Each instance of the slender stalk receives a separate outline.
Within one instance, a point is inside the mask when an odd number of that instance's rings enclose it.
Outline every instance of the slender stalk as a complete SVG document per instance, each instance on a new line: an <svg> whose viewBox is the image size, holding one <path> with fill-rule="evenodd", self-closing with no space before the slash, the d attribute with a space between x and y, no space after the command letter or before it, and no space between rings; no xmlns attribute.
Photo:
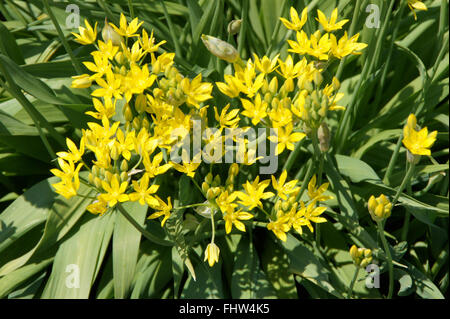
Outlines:
<svg viewBox="0 0 450 319"><path fill-rule="evenodd" d="M358 106L357 99L361 88L363 83L366 79L371 73L374 67L378 62L379 56L381 52L382 46L382 42L384 38L387 28L388 23L390 19L395 1L391 1L386 14L382 28L377 36L377 40L374 53L372 56L367 58L363 68L363 70L355 89L348 107L345 112L340 125L340 129L338 134L339 138L339 143L337 146L337 154L341 151L353 125L353 114L356 113Z"/></svg>
<svg viewBox="0 0 450 319"><path fill-rule="evenodd" d="M142 235L151 241L155 243L163 246L167 246L169 247L174 245L173 243L159 238L155 236L149 232L138 223L124 208L120 203L117 203L117 207L119 211Z"/></svg>
<svg viewBox="0 0 450 319"><path fill-rule="evenodd" d="M415 166L412 162L408 169L405 176L392 201L392 206L396 205L395 204L398 200L407 183L408 183L413 175L415 167Z"/></svg>
<svg viewBox="0 0 450 319"><path fill-rule="evenodd" d="M181 49L180 44L179 44L177 35L175 34L175 30L171 19L168 13L167 8L163 0L160 0L161 5L163 9L164 15L168 25L170 34L171 34L172 40L174 43L176 55L181 56Z"/></svg>
<svg viewBox="0 0 450 319"><path fill-rule="evenodd" d="M387 299L392 299L393 289L394 285L393 266L392 258L390 250L384 233L384 229L383 225L381 221L377 221L378 230L382 241L385 252L387 259L389 274L389 287Z"/></svg>
<svg viewBox="0 0 450 319"><path fill-rule="evenodd" d="M360 268L358 265L357 268L352 279L349 289L348 295L348 299L351 299L352 297L354 286L360 270Z"/></svg>
<svg viewBox="0 0 450 319"><path fill-rule="evenodd" d="M389 164L384 177L383 179L383 183L389 186L389 179L391 175L397 159L402 142L402 135L400 135L393 153L390 160Z"/></svg>
<svg viewBox="0 0 450 319"><path fill-rule="evenodd" d="M359 14L361 4L361 0L357 0L355 6L349 31L348 35L349 39L354 33L356 26ZM341 76L344 68L344 65L346 58L345 56L340 62L338 69L336 73L336 78L340 80L341 80Z"/></svg>
<svg viewBox="0 0 450 319"><path fill-rule="evenodd" d="M281 25L281 21L279 18L276 23L275 27L272 34L270 43L268 48L266 52L266 56L269 57L271 53L273 46L278 36ZM281 15L283 15L284 14L287 2L288 1L284 0L283 1L281 5Z"/></svg>
<svg viewBox="0 0 450 319"><path fill-rule="evenodd" d="M58 23L56 18L52 11L50 6L48 0L43 0L44 5L48 14L49 15L58 34L58 36L66 51L70 57L72 63L78 75L83 73L82 68L80 63L76 58L63 33L61 28Z"/></svg>
<svg viewBox="0 0 450 319"><path fill-rule="evenodd" d="M130 13L131 18L134 19L135 17L134 10L132 2L132 0L128 0L128 5Z"/></svg>

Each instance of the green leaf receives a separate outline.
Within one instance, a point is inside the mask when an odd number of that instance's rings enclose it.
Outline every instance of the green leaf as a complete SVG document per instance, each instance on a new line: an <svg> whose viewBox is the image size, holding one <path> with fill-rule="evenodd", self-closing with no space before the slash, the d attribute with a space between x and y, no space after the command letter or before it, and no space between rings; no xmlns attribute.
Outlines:
<svg viewBox="0 0 450 319"><path fill-rule="evenodd" d="M138 256L141 233L119 212L118 213L114 229L113 244L113 265L114 287L114 295L116 299L122 299L128 297L131 285L134 275ZM125 202L123 207L142 227L145 223L148 206L139 204L139 202Z"/></svg>
<svg viewBox="0 0 450 319"><path fill-rule="evenodd" d="M237 248L235 258L235 262L231 284L231 294L232 298L240 299L269 298L277 298L274 290L267 278L263 270L261 269L259 259L256 253L253 243L249 240L247 236L242 236Z"/></svg>
<svg viewBox="0 0 450 319"><path fill-rule="evenodd" d="M289 271L289 260L285 251L277 244L273 240L270 235L266 237L262 246L263 248L261 252L261 263L267 278L275 289L275 292L278 298L287 299L294 299L298 298L294 276Z"/></svg>
<svg viewBox="0 0 450 319"><path fill-rule="evenodd" d="M222 279L221 262L217 264L210 268L208 264L200 260L194 269L197 278L196 280L191 276L188 277L181 295L181 298L186 299L218 299L226 297L224 295Z"/></svg>
<svg viewBox="0 0 450 319"><path fill-rule="evenodd" d="M408 266L410 274L413 280L416 291L415 289L416 294L425 299L444 299L443 295L437 286L425 275L420 271L413 265L407 262L405 262Z"/></svg>
<svg viewBox="0 0 450 319"><path fill-rule="evenodd" d="M20 257L10 261L0 268L0 276L6 275L27 263L33 255L44 252L50 248L66 234L74 225L84 213L87 205L93 200L81 197L73 197L68 200L61 196L57 196L52 204L51 208L46 208L48 216L45 226L44 232L40 240L35 247ZM86 196L88 196L94 192L82 184L80 185L79 194ZM53 193L53 191L48 185L46 191ZM52 178L48 180L54 182L60 179L57 178ZM44 192L41 196L45 196Z"/></svg>
<svg viewBox="0 0 450 319"><path fill-rule="evenodd" d="M372 180L379 181L380 179L373 169L366 163L356 158L346 156L337 154L335 157L339 173L350 178L353 183L358 183L362 181L368 181Z"/></svg>
<svg viewBox="0 0 450 319"><path fill-rule="evenodd" d="M329 272L320 262L311 250L306 247L305 245L290 234L288 234L286 243L282 242L282 246L285 248L290 260L290 265L289 265L291 272L298 275L307 280L320 287L331 294L342 299L342 295L330 284L329 277Z"/></svg>
<svg viewBox="0 0 450 319"><path fill-rule="evenodd" d="M0 52L7 56L8 56L16 63L20 65L25 63L22 53L18 45L17 44L15 39L9 30L5 27L4 23L0 21L0 33L2 36L2 41L0 41Z"/></svg>
<svg viewBox="0 0 450 319"><path fill-rule="evenodd" d="M80 222L80 227L72 230L66 240L60 245L56 254L51 273L43 292L42 298L56 299L86 299L88 298L99 269L102 262L112 234L115 216L112 214L107 214L103 216L98 216L86 214Z"/></svg>

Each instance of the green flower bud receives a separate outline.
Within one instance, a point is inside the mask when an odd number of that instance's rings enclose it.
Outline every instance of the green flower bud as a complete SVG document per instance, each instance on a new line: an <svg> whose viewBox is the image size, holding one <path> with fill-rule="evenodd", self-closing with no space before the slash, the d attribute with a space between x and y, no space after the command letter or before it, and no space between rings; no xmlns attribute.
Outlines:
<svg viewBox="0 0 450 319"><path fill-rule="evenodd" d="M102 30L102 37L105 43L107 43L111 40L113 45L118 46L119 46L122 41L122 37L109 25L106 18L105 19L105 25L103 29Z"/></svg>
<svg viewBox="0 0 450 319"><path fill-rule="evenodd" d="M233 35L237 34L240 30L242 22L242 19L237 19L239 20L232 20L228 25L227 30L229 34Z"/></svg>
<svg viewBox="0 0 450 319"><path fill-rule="evenodd" d="M211 53L217 57L230 63L234 63L239 59L239 55L237 50L230 44L224 41L214 37L207 35L202 35L201 38L203 42L206 47Z"/></svg>

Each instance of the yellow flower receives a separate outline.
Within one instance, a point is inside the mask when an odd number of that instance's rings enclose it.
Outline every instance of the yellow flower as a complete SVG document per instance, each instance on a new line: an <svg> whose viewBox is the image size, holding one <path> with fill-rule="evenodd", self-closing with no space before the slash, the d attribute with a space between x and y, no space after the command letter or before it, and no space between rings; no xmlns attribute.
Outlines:
<svg viewBox="0 0 450 319"><path fill-rule="evenodd" d="M305 138L306 134L301 132L293 132L293 127L291 123L285 127L281 127L277 128L277 136L269 136L268 139L272 142L277 144L275 151L277 155L281 154L286 148L290 150L294 150L294 143L300 141Z"/></svg>
<svg viewBox="0 0 450 319"><path fill-rule="evenodd" d="M235 64L235 76L234 83L239 87L240 91L247 95L251 99L259 90L263 86L265 78L264 78L266 74L262 73L257 76L256 75L255 65L249 60L244 70L241 66Z"/></svg>
<svg viewBox="0 0 450 319"><path fill-rule="evenodd" d="M290 45L291 49L288 49L289 52L293 52L298 54L303 55L307 54L310 50L311 49L310 45L310 41L306 33L302 30L302 31L296 33L296 40L298 41L288 40L288 44Z"/></svg>
<svg viewBox="0 0 450 319"><path fill-rule="evenodd" d="M98 53L99 51L103 57L104 56L111 60L113 59L118 51L119 47L118 46L114 46L112 40L110 40L106 43L100 40L98 42L99 49Z"/></svg>
<svg viewBox="0 0 450 319"><path fill-rule="evenodd" d="M195 176L195 172L198 167L199 167L201 163L196 163L189 161L190 162L183 161L183 164L181 165L177 163L173 162L171 162L172 165L176 170L185 174L188 176L193 178Z"/></svg>
<svg viewBox="0 0 450 319"><path fill-rule="evenodd" d="M167 204L161 199L158 196L154 195L158 202L158 205L151 207L158 211L154 213L149 216L148 219L154 219L164 215L164 217L161 222L161 227L163 227L167 219L170 217L172 208L171 199L170 195L167 199Z"/></svg>
<svg viewBox="0 0 450 319"><path fill-rule="evenodd" d="M102 88L97 89L90 94L93 96L98 97L102 97L111 98L113 95L117 100L123 99L119 89L121 84L121 76L115 76L111 70L106 71L106 81L100 77L95 79L97 83Z"/></svg>
<svg viewBox="0 0 450 319"><path fill-rule="evenodd" d="M152 53L157 51L159 47L160 46L162 45L167 42L164 40L156 44L155 43L155 39L153 36L153 30L149 38L148 35L145 29L143 29L142 32L142 36L143 37L139 38L139 42L141 45L143 50L148 53Z"/></svg>
<svg viewBox="0 0 450 319"><path fill-rule="evenodd" d="M204 261L208 260L208 263L211 268L215 263L217 263L219 259L220 250L218 246L213 242L209 244L208 245L205 251L205 256Z"/></svg>
<svg viewBox="0 0 450 319"><path fill-rule="evenodd" d="M323 195L323 194L327 189L329 185L329 183L327 182L317 187L316 186L316 175L313 175L313 176L308 184L308 197L313 201L323 201L334 198L331 196Z"/></svg>
<svg viewBox="0 0 450 319"><path fill-rule="evenodd" d="M234 76L226 74L225 76L224 74L224 79L226 83L222 82L216 82L216 85L222 93L232 98L239 96L240 91L239 80L234 77Z"/></svg>
<svg viewBox="0 0 450 319"><path fill-rule="evenodd" d="M191 81L187 78L183 79L180 84L183 91L187 97L187 103L194 106L198 109L200 108L199 103L207 100L212 98L211 93L213 87L211 83L201 82L202 78L201 73Z"/></svg>
<svg viewBox="0 0 450 319"><path fill-rule="evenodd" d="M225 228L227 235L231 232L233 224L239 231L245 232L245 225L240 221L243 220L248 220L254 217L253 215L247 212L242 212L241 210L235 211L233 210L235 209L229 209L223 214L223 218L225 221Z"/></svg>
<svg viewBox="0 0 450 319"><path fill-rule="evenodd" d="M237 193L233 191L230 195L227 190L223 192L221 192L219 196L215 199L217 205L221 211L222 213L226 213L227 211L234 210L237 206L237 204L233 203L237 197Z"/></svg>
<svg viewBox="0 0 450 319"><path fill-rule="evenodd" d="M250 210L256 207L263 207L260 199L267 199L272 197L275 195L271 192L264 192L264 191L270 183L270 180L266 180L259 183L259 176L257 176L255 180L251 183L248 181L243 185L245 192L240 191L236 192L241 204L248 207Z"/></svg>
<svg viewBox="0 0 450 319"><path fill-rule="evenodd" d="M94 73L91 77L91 79L101 78L107 72L111 69L111 65L108 60L108 57L104 55L98 51L96 51L92 54L94 58L94 63L88 61L83 63L86 67L88 69L92 72L94 72Z"/></svg>
<svg viewBox="0 0 450 319"><path fill-rule="evenodd" d="M94 201L94 202L89 205L88 205L86 209L91 213L94 214L103 215L107 210L107 203L101 199L99 197L99 199Z"/></svg>
<svg viewBox="0 0 450 319"><path fill-rule="evenodd" d="M72 34L76 37L75 41L83 45L88 45L95 42L97 35L97 21L93 29L92 27L87 20L87 19L84 20L85 26L86 28L80 26L78 27L80 35L72 32Z"/></svg>
<svg viewBox="0 0 450 319"><path fill-rule="evenodd" d="M116 100L111 98L104 98L104 104L99 100L95 98L92 99L95 108L97 112L94 112L90 111L84 113L98 119L102 119L104 115L108 118L112 118L115 114L116 104Z"/></svg>
<svg viewBox="0 0 450 319"><path fill-rule="evenodd" d="M100 195L102 200L108 203L109 207L113 207L119 202L124 202L129 200L129 196L126 194L124 194L128 185L127 181L120 183L120 186L116 175L113 175L109 184L105 181L102 181L102 187L107 192Z"/></svg>
<svg viewBox="0 0 450 319"><path fill-rule="evenodd" d="M431 155L430 147L434 144L437 135L437 131L434 131L428 134L428 130L426 126L420 130L416 130L417 122L416 118L414 114L410 114L408 118L407 123L403 129L403 139L402 141L404 145L412 154L417 155Z"/></svg>
<svg viewBox="0 0 450 319"><path fill-rule="evenodd" d="M319 31L314 34L311 35L310 40L310 44L311 46L308 51L308 54L313 56L320 60L328 60L328 52L330 51L331 45L330 41L329 40L329 35L327 32L325 35L321 36Z"/></svg>
<svg viewBox="0 0 450 319"><path fill-rule="evenodd" d="M131 201L139 201L140 204L144 206L146 202L150 206L157 206L159 203L157 199L150 195L157 192L159 185L152 185L149 187L149 174L144 174L140 180L140 182L132 181L135 192L130 194L129 197Z"/></svg>
<svg viewBox="0 0 450 319"><path fill-rule="evenodd" d="M377 198L376 199L373 195L369 198L368 205L368 209L371 216L374 221L380 221L387 218L391 215L392 204L383 193Z"/></svg>
<svg viewBox="0 0 450 319"><path fill-rule="evenodd" d="M295 219L292 225L295 230L300 234L302 234L302 226L307 226L311 232L314 232L311 222L318 223L323 223L328 221L324 218L319 216L326 210L326 207L315 207L316 202L314 201L310 203L306 208L304 204L301 200L301 208L295 215Z"/></svg>
<svg viewBox="0 0 450 319"><path fill-rule="evenodd" d="M427 11L427 7L422 1L416 0L407 0L408 4L408 5L410 9L413 13L415 21L416 19L417 21L417 16L415 11L414 9L420 10L423 11Z"/></svg>
<svg viewBox="0 0 450 319"><path fill-rule="evenodd" d="M61 179L61 182L56 183L52 185L57 193L63 196L68 199L76 195L80 185L79 172L82 166L81 162L76 168L73 161L69 159L68 161L63 160L62 158L58 158L58 164L61 170L57 169L52 169L50 170L53 174Z"/></svg>
<svg viewBox="0 0 450 319"><path fill-rule="evenodd" d="M300 189L299 187L295 187L298 181L297 180L293 180L285 184L287 176L287 172L285 169L280 176L280 177L277 183L277 181L273 175L272 176L271 175L273 188L277 191L277 195L284 200L287 200L287 195L293 194L294 193Z"/></svg>
<svg viewBox="0 0 450 319"><path fill-rule="evenodd" d="M349 40L348 37L347 32L345 32L343 37L341 37L338 42L333 34L330 35L331 45L331 53L337 58L341 59L346 56L352 54L356 55L362 52L357 52L367 47L367 44L363 43L359 43L357 42L359 35L359 33L353 36Z"/></svg>
<svg viewBox="0 0 450 319"><path fill-rule="evenodd" d="M338 15L338 10L336 7L332 12L331 16L329 20L327 18L323 12L319 10L317 10L318 17L316 19L323 27L325 31L330 32L341 29L343 25L347 23L350 20L346 19L342 20L336 23Z"/></svg>
<svg viewBox="0 0 450 319"><path fill-rule="evenodd" d="M216 107L214 107L215 117L215 119L219 122L220 128L221 129L226 127L231 128L236 128L240 119L238 115L239 111L239 109L235 109L231 110L228 114L227 112L231 104L227 104L222 110L220 114L220 116Z"/></svg>
<svg viewBox="0 0 450 319"><path fill-rule="evenodd" d="M172 166L173 165L169 164L160 165L163 159L163 153L161 152L154 156L152 161L151 159L150 161L149 153L144 151L143 156L143 162L146 172L149 176L149 177L153 178L157 175L163 174L164 173L169 169L172 167Z"/></svg>
<svg viewBox="0 0 450 319"><path fill-rule="evenodd" d="M276 69L277 59L278 61L279 54L278 54L272 59L270 59L266 56L260 59L256 53L254 53L254 63L256 67L261 73L268 74L272 72Z"/></svg>
<svg viewBox="0 0 450 319"><path fill-rule="evenodd" d="M268 230L271 230L276 236L276 237L285 242L286 242L287 238L287 237L286 233L290 230L291 226L289 223L290 217L289 215L277 214L279 215L276 221L270 221L267 226Z"/></svg>
<svg viewBox="0 0 450 319"><path fill-rule="evenodd" d="M267 105L268 107L267 102L261 100L261 98L260 94L257 94L255 100L254 98L254 103L246 99L241 99L242 104L245 110L241 114L245 116L251 118L252 124L256 125L267 116L267 111L266 113Z"/></svg>
<svg viewBox="0 0 450 319"><path fill-rule="evenodd" d="M85 139L83 136L80 141L80 148L78 149L76 145L73 141L68 138L66 138L66 143L69 150L69 152L60 152L56 153L57 156L67 161L71 161L75 163L79 162L81 159L85 149Z"/></svg>
<svg viewBox="0 0 450 319"><path fill-rule="evenodd" d="M291 21L288 21L287 19L280 17L280 19L286 27L286 28L297 31L301 30L307 20L307 7L304 8L301 14L301 19L299 18L298 13L295 9L295 8L291 7L290 9L290 13Z"/></svg>
<svg viewBox="0 0 450 319"><path fill-rule="evenodd" d="M126 18L123 13L121 13L120 20L120 28L117 28L114 24L110 23L109 23L114 29L117 33L123 36L128 37L132 37L139 36L136 32L143 23L143 21L139 23L137 18L133 19L131 23L128 26L126 19Z"/></svg>

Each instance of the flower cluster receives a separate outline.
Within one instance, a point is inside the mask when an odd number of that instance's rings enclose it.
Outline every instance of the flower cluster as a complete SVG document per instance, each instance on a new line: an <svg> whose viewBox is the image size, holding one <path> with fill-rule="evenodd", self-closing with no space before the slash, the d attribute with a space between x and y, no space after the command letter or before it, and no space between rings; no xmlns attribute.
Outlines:
<svg viewBox="0 0 450 319"><path fill-rule="evenodd" d="M358 53L367 45L357 42L358 34L348 39L347 32L338 41L333 32L342 28L347 20L337 21L337 10L334 10L329 20L319 10L317 19L326 32L317 31L309 36L302 30L307 18L307 10L303 11L300 19L295 9L291 9L291 21L281 19L287 28L297 31L297 42L288 40L294 54L280 60L278 53L274 58L254 56L246 62L242 61L234 48L225 42L204 34L201 39L212 53L232 64L232 74L225 74L223 82L215 82L218 90L231 99L225 106L213 106L208 114L209 106L205 103L212 98L213 83L203 82L201 73L191 79L183 75L176 67L175 54L161 50L165 41L156 43L153 34L140 29L143 23L136 18L129 23L122 13L119 26L105 22L101 40L97 38L97 23L93 28L86 20L75 40L81 44L94 46L96 50L91 53L92 61L85 61L84 65L91 73L73 77L72 88L91 88L93 109L87 112L93 119L82 132L79 146L67 138L67 151L57 153L59 169L51 170L61 180L53 185L57 193L69 198L76 196L81 182L96 190L95 200L86 208L92 213L101 215L123 202L131 201L150 206L153 211L148 218L160 218L163 227L173 211L182 207L173 207L170 196L165 200L160 198L160 175L171 176L181 173L190 178L205 198L205 202L189 205L201 216L212 219L212 239L205 252L205 258L211 266L218 261L220 249L214 242L215 217L220 216L228 235L234 228L246 232L245 222L263 216L268 223L264 225L284 242L287 233L292 227L301 235L305 226L313 233L312 223L327 222L321 215L327 208L318 204L332 197L324 195L329 183L317 185L316 175L308 182L307 201L300 200L302 192L298 179L287 182L287 172L283 171L278 179L247 178L243 185L238 184L239 165L235 163L229 166L227 178L223 184L220 174L213 176L214 165L221 162L213 161L206 177L199 176L200 161L189 159L182 153L182 162L172 161L168 156L179 141L190 135L194 120L201 123L201 143L205 144L215 139L222 141L220 134L223 130L241 127L244 131L253 127L274 128L276 133L266 138L276 144L276 155L295 148L295 144L312 132L329 138L329 132L325 122L329 111L345 109L337 104L344 94L338 92L340 85L336 78L325 84L323 73L332 59ZM249 151L244 157L243 165L253 165L256 160ZM239 147L245 148L256 141L244 138ZM324 140L319 145L324 152L330 147ZM87 170L87 180L79 175L82 168ZM242 137L236 137L234 142L241 142ZM201 187L196 182L203 179Z"/></svg>

